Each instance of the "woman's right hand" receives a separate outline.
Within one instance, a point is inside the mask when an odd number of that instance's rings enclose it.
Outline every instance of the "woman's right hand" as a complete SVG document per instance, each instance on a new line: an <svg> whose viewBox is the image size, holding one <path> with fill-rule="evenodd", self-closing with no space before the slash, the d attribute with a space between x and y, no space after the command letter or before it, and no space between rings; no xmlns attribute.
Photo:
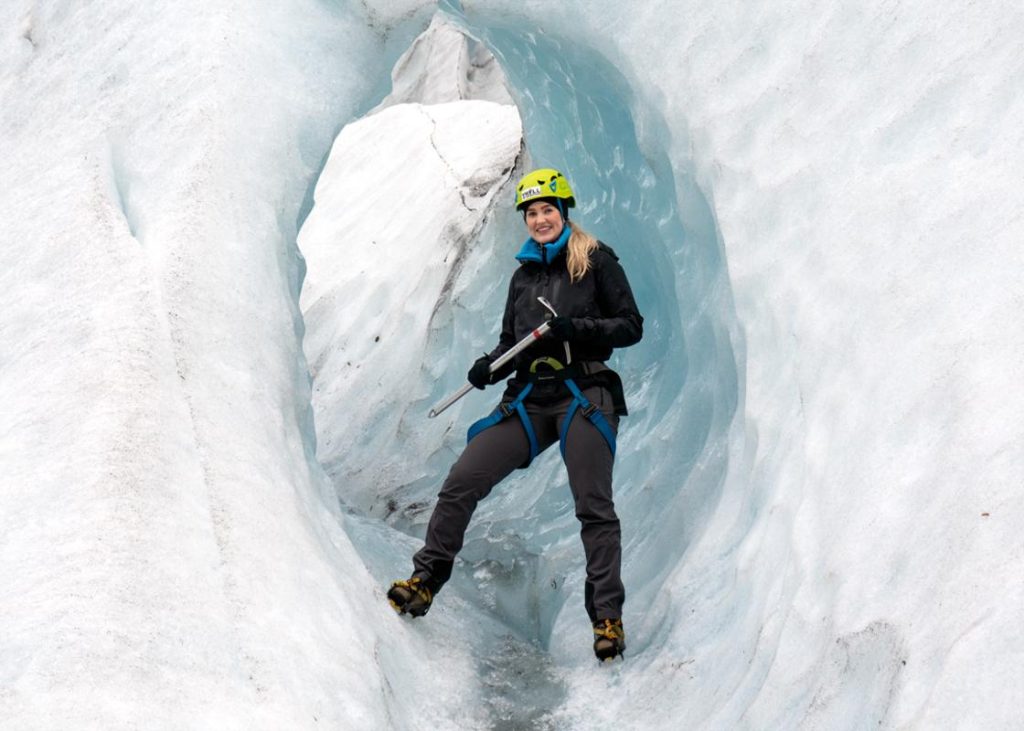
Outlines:
<svg viewBox="0 0 1024 731"><path fill-rule="evenodd" d="M491 383L490 360L486 355L476 360L468 372L467 377L469 382L476 388L481 390Z"/></svg>

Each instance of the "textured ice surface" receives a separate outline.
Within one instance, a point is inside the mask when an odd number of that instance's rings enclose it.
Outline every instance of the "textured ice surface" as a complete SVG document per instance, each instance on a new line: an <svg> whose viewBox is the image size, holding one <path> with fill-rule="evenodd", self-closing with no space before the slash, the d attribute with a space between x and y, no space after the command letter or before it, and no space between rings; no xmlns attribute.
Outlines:
<svg viewBox="0 0 1024 731"><path fill-rule="evenodd" d="M401 623L385 606L379 589L416 549L426 510L470 420L493 404L493 393L473 393L434 424L418 412L461 383L472 355L492 343L520 223L500 202L484 218L446 297L407 302L416 319L439 302L418 361L405 380L407 410L382 408L364 382L349 413L383 415L373 429L395 439L327 477L316 463L298 297L302 266L293 243L335 134L389 95L391 69L431 18L433 2L144 3L11 0L0 7L0 678L0 726L14 728L467 728L1017 728L1023 700L1021 486L1024 482L1022 284L1024 18L1018 3L831 2L468 2L450 13L478 40L412 48L384 114L429 89L516 100L531 162L565 166L581 194L580 220L619 250L648 318L646 340L616 357L632 402L616 476L627 538L629 662L603 674L591 664L579 592L581 555L556 456L511 480L481 508L456 578L426 622ZM417 234L424 221L402 222L400 200L380 226ZM366 479L388 465L381 455L403 456L393 482ZM508 83L497 91L485 50L493 51ZM374 499L373 484L384 484L394 501Z"/></svg>
<svg viewBox="0 0 1024 731"><path fill-rule="evenodd" d="M466 12L480 25L506 24L598 49L621 70L637 100L631 105L645 151L667 153L677 180L691 170L710 201L729 267L729 279L744 340L742 416L721 501L651 607L670 620L655 633L659 649L638 660L614 693L583 678L565 705L571 715L589 704L637 724L670 727L655 701L668 695L686 724L719 728L918 726L1015 727L1024 688L1019 610L1022 597L1019 487L1022 483L1021 390L1011 386L1024 358L1020 310L1022 167L1021 97L1013 91L1024 76L1016 42L1024 17L1012 3L946 5L940 13L926 3L677 4L660 6L466 2ZM864 697L859 716L840 713L848 697Z"/></svg>
<svg viewBox="0 0 1024 731"><path fill-rule="evenodd" d="M385 75L393 60L356 12L305 2L244 8L239 4L109 2L5 3L0 11L0 181L0 628L0 725L4 728L383 728L402 701L386 702L390 637L359 626L393 620L340 526L336 500L315 460L306 366L300 348L300 260L294 244L299 207L341 121L355 112L370 87L359 74L347 73L342 47ZM430 696L450 710L442 687ZM434 701L420 705L430 720Z"/></svg>
<svg viewBox="0 0 1024 731"><path fill-rule="evenodd" d="M408 50L400 57L391 73L391 91L371 112L402 102L430 104L477 99L508 105L514 104L507 89L505 76L493 54L478 40L465 34L444 13L437 13L426 30L415 39ZM473 147L480 141L467 139L467 147Z"/></svg>
<svg viewBox="0 0 1024 731"><path fill-rule="evenodd" d="M632 414L620 435L617 500L627 531L626 575L635 607L650 604L717 500L726 468L726 441L738 399L737 371L728 329L734 326L721 252L708 203L690 178L679 179L679 199L689 214L683 223L666 158L641 154L629 109L631 96L622 76L598 54L508 26L478 27L461 19L470 39L436 23L395 67L396 102L343 130L321 177L314 207L298 239L310 267L303 295L320 456L344 503L361 517L378 519L418 537L451 461L463 446L466 425L492 407L499 390L473 394L433 423L423 419L427 407L462 383L474 355L495 345L505 290L525 230L510 210L511 186L494 193L507 180L521 143L517 113L509 106L516 128L481 123L502 107L467 101L422 106L419 99L500 98L508 86L521 107L532 162L569 169L580 206L575 218L619 251L650 324L644 346L615 361L628 382ZM508 479L478 508L453 585L439 597L435 613L461 612L465 623L481 621L462 607L472 604L506 623L507 635L483 634L474 654L495 664L483 671L495 688L517 688L507 711L494 706L491 721L580 723L565 706L562 687L583 667L583 683L593 672L589 625L582 605L583 557L564 468L554 449L529 470ZM475 67L464 61L481 42L496 53L509 79L494 77L495 90L473 87L450 69L469 75ZM671 618L627 611L632 657L641 658L656 634L670 629ZM377 529L356 541L363 556L378 555L389 533ZM455 141L472 162L463 171L447 169L445 140ZM520 681L548 663L548 693L537 693ZM410 572L407 557L379 578L383 582ZM472 171L479 175L479 196L464 200ZM524 651L509 650L508 636L526 643ZM351 408L369 399L374 408ZM677 282L676 270L691 274Z"/></svg>
<svg viewBox="0 0 1024 731"><path fill-rule="evenodd" d="M425 424L425 405L441 396L435 381L460 353L434 353L436 360L425 359L431 335L451 330L451 295L466 265L478 270L484 257L475 244L492 199L509 179L521 147L521 126L515 106L468 100L429 105L400 103L347 126L338 137L316 189L314 206L298 238L309 268L302 300L307 329L306 348L314 381L314 406L319 438L318 456L337 484L343 503L380 516L394 512L395 489L423 477L425 460L439 445L446 421Z"/></svg>

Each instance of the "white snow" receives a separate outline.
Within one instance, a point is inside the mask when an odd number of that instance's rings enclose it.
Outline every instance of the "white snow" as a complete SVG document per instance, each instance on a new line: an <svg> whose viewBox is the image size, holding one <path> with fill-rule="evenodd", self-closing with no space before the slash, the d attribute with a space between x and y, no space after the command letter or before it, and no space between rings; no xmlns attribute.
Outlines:
<svg viewBox="0 0 1024 731"><path fill-rule="evenodd" d="M446 15L438 13L433 18L429 27L415 39L410 47L397 61L391 75L391 91L370 113L398 103L409 102L431 105L475 99L510 105L514 104L506 85L506 80L496 60L483 44L462 32Z"/></svg>
<svg viewBox="0 0 1024 731"><path fill-rule="evenodd" d="M13 1L0 8L0 729L40 728L1020 728L1024 691L1021 489L1024 485L1023 279L1024 11L1012 2L660 3L445 2L442 20L429 2L239 4ZM582 557L561 464L553 453L501 485L478 511L455 576L425 620L402 621L385 605L383 587L408 571L437 487L462 444L466 425L493 405L496 391L475 392L433 421L426 408L462 383L469 363L492 344L522 231L507 182L532 163L565 167L581 199L577 218L619 252L647 318L644 342L616 356L632 409L623 427L615 482L625 533L627 662L596 668L581 600Z"/></svg>
<svg viewBox="0 0 1024 731"><path fill-rule="evenodd" d="M423 421L424 405L432 395L433 385L424 375L441 376L445 366L423 361L429 335L451 317L448 300L465 263L480 260L472 251L496 193L508 182L522 145L522 129L514 105L466 99L435 104L401 103L347 125L336 140L316 188L314 206L297 240L309 267L301 298L306 326L305 348L314 381L313 407L320 437L318 456L340 488L344 503L369 510L384 490L423 476L423 443L414 449L406 440L427 426L427 444L442 432ZM396 450L396 436L405 446Z"/></svg>
<svg viewBox="0 0 1024 731"><path fill-rule="evenodd" d="M386 638L358 630L367 615L392 620L338 523L338 510L321 471L313 470L309 388L299 341L299 259L294 247L295 223L306 188L340 120L353 112L364 84L344 71L334 48L376 52L375 41L360 19L307 2L287 9L107 2L71 6L61 3L10 3L2 9L2 122L0 282L0 415L0 542L0 724L5 728L248 728L386 726L390 709L380 700L388 684L377 658L388 651Z"/></svg>

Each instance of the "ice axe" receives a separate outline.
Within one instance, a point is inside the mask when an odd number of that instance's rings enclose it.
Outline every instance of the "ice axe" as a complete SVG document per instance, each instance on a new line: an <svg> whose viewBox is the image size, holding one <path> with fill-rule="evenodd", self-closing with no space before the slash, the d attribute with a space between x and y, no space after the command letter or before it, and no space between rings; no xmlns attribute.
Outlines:
<svg viewBox="0 0 1024 731"><path fill-rule="evenodd" d="M557 313L548 300L542 296L537 298L542 305L552 313L552 318L558 317ZM563 342L566 356L566 365L571 364L571 353L569 343L566 341Z"/></svg>
<svg viewBox="0 0 1024 731"><path fill-rule="evenodd" d="M499 369L522 351L528 347L550 330L550 321L546 321L532 331L509 350L490 364L489 372L493 373ZM474 385L467 383L457 391L434 406L428 413L428 418L434 418L468 393L473 390ZM538 301L547 309L557 316L554 309L544 297L538 297ZM566 345L568 356L568 345Z"/></svg>

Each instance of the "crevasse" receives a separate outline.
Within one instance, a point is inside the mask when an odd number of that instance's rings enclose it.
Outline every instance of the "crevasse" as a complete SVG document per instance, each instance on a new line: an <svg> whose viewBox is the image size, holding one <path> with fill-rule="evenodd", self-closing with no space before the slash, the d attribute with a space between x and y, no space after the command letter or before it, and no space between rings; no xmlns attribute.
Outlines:
<svg viewBox="0 0 1024 731"><path fill-rule="evenodd" d="M666 127L647 111L648 139L640 141L632 115L638 104L624 78L598 52L519 25L472 22L454 8L439 17L396 66L393 95L341 134L316 190L316 203L298 240L310 266L303 298L320 455L349 514L348 531L381 584L405 575L444 474L463 444L467 423L491 408L499 393L473 394L435 422L425 421L428 404L461 385L475 352L492 347L522 225L510 211L511 178L531 165L555 166L568 172L580 203L574 218L618 251L647 322L644 342L614 357L626 384L631 413L623 425L616 471L616 501L624 527L624 576L629 594L626 611L632 663L652 658L686 604L685 596L665 603L664 580L680 562L718 499L728 466L730 427L740 403L735 325L727 276L711 206L686 171L673 171L659 144ZM452 582L441 595L429 619L488 625L471 651L481 669L490 722L535 723L573 716L568 670L589 662L589 629L582 605L583 557L569 491L557 450L550 450L527 471L508 478L478 508ZM507 108L513 99L523 124L488 139L486 116L460 133L448 133L434 118L461 119ZM438 132L449 139L451 153L471 162L460 174L436 164ZM466 189L478 190L477 205L465 205ZM429 197L433 186L451 189L446 198ZM372 409L352 412L370 392ZM355 134L365 135L366 144L342 143Z"/></svg>

